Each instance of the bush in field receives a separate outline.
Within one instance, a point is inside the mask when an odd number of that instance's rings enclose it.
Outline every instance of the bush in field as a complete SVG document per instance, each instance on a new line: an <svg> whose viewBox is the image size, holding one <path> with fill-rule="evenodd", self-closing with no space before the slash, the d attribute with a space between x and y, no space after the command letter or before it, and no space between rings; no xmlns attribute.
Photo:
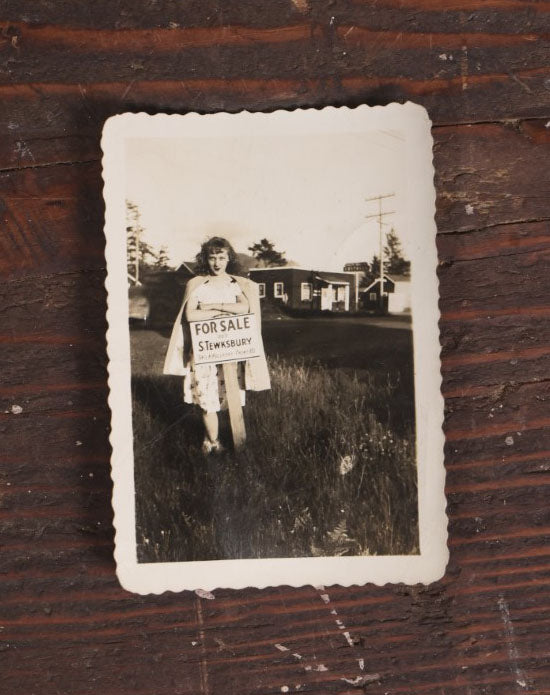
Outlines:
<svg viewBox="0 0 550 695"><path fill-rule="evenodd" d="M181 403L181 380L155 376L136 377L133 383L138 557L142 562L323 555L413 554L418 552L416 473L413 433L404 422L391 423L392 404L400 400L400 383L364 370L358 373L276 358L271 360L272 391L247 394L248 404L245 409L248 442L244 451L206 458L200 452L202 428L199 410Z"/></svg>

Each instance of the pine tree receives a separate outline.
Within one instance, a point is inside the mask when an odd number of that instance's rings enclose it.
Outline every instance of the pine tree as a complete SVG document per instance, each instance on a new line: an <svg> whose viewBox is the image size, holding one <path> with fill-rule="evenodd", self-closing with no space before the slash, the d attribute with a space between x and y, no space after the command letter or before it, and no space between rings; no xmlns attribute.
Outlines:
<svg viewBox="0 0 550 695"><path fill-rule="evenodd" d="M158 254L147 242L139 241L140 273L152 267L156 267L158 259Z"/></svg>
<svg viewBox="0 0 550 695"><path fill-rule="evenodd" d="M260 241L247 248L256 259L258 267L268 267L286 265L285 253L276 250L274 243L263 237Z"/></svg>
<svg viewBox="0 0 550 695"><path fill-rule="evenodd" d="M384 252L383 271L389 275L403 275L408 276L410 273L410 262L404 258L400 241L393 228L386 234L386 244L384 248ZM365 287L369 286L372 282L380 277L380 260L378 255L374 254L369 265L369 270L365 275L361 285Z"/></svg>
<svg viewBox="0 0 550 695"><path fill-rule="evenodd" d="M402 275L410 275L410 261L406 260L402 251L401 243L393 228L386 234L386 244L384 250L384 271L391 275L391 274Z"/></svg>
<svg viewBox="0 0 550 695"><path fill-rule="evenodd" d="M380 261L379 257L375 254L371 260L370 269L371 274L373 278L380 278ZM384 271L386 271L386 262L384 262Z"/></svg>
<svg viewBox="0 0 550 695"><path fill-rule="evenodd" d="M168 254L164 247L157 253L151 245L141 239L145 230L141 223L141 217L138 205L130 200L126 200L126 222L127 244L127 269L128 275L138 283L142 280L143 273L149 269L154 268L168 268Z"/></svg>
<svg viewBox="0 0 550 695"><path fill-rule="evenodd" d="M126 202L126 222L127 244L127 271L130 276L135 279L136 283L139 282L141 255L141 243L140 238L143 231L141 224L139 208L135 203L127 199Z"/></svg>
<svg viewBox="0 0 550 695"><path fill-rule="evenodd" d="M170 265L169 264L169 259L166 247L162 245L156 257L155 266L158 269L169 269Z"/></svg>
<svg viewBox="0 0 550 695"><path fill-rule="evenodd" d="M380 261L378 255L374 254L371 261L368 265L368 270L365 270L363 277L360 282L360 287L367 287L371 285L373 281L380 277Z"/></svg>

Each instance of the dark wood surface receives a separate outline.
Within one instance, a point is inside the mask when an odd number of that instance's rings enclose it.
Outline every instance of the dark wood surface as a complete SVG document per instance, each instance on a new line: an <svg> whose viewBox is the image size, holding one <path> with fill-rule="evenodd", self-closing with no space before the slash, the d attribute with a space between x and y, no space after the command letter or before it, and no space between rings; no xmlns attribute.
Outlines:
<svg viewBox="0 0 550 695"><path fill-rule="evenodd" d="M0 692L21 694L265 695L280 692L452 695L550 693L550 408L550 293L550 2L543 0L380 0L239 0L134 0L88 3L3 1L0 7L0 340L2 351L0 430L1 549ZM208 112L387 103L409 99L426 105L434 125L442 348L446 420L446 465L451 559L445 578L433 586L378 586L216 591L213 600L188 592L141 598L122 591L114 575L106 374L103 209L99 137L106 116L126 111Z"/></svg>

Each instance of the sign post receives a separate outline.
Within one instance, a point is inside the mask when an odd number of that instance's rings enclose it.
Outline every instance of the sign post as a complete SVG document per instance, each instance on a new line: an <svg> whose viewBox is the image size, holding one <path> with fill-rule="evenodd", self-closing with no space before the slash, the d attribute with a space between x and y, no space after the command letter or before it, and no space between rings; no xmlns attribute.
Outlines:
<svg viewBox="0 0 550 695"><path fill-rule="evenodd" d="M241 404L236 362L227 362L223 364L223 372L227 398L230 426L235 450L241 449L244 445L246 441L246 433L243 412Z"/></svg>
<svg viewBox="0 0 550 695"><path fill-rule="evenodd" d="M199 321L190 321L190 328L195 364L215 364L223 369L230 423L235 451L242 448L246 440L246 435L239 388L237 369L238 362L259 357L263 354L255 314L245 314L243 315L233 315Z"/></svg>

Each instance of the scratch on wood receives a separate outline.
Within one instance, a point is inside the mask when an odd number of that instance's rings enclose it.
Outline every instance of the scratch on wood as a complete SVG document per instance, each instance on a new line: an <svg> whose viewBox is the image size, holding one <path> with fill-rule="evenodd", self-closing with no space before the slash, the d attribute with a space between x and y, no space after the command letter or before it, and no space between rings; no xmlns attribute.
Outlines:
<svg viewBox="0 0 550 695"><path fill-rule="evenodd" d="M468 65L468 48L465 44L462 47L462 53L460 62L460 66L462 83L462 89L463 91L467 90L468 86L468 76L469 72Z"/></svg>
<svg viewBox="0 0 550 695"><path fill-rule="evenodd" d="M135 80L131 80L128 84L121 96L121 101L123 101L127 96L135 82Z"/></svg>
<svg viewBox="0 0 550 695"><path fill-rule="evenodd" d="M16 142L15 146L14 151L18 158L19 164L23 158L27 157L31 159L33 163L36 162L35 158L27 143L23 140L21 140Z"/></svg>
<svg viewBox="0 0 550 695"><path fill-rule="evenodd" d="M309 11L309 4L308 0L292 0L292 1L295 6L301 13L305 13Z"/></svg>
<svg viewBox="0 0 550 695"><path fill-rule="evenodd" d="M305 671L325 672L329 670L324 664L307 663L307 661L300 653L294 652L290 655L295 658L298 662L302 662L304 665L303 667ZM290 648L280 643L275 643L274 646L277 649L282 652L291 652Z"/></svg>
<svg viewBox="0 0 550 695"><path fill-rule="evenodd" d="M273 646L280 651L285 652L289 651L291 650L287 647L279 643L277 643Z"/></svg>
<svg viewBox="0 0 550 695"><path fill-rule="evenodd" d="M338 628L342 633L350 647L354 647L354 643L352 638L344 623L339 619L338 614L335 608L331 608L331 615L335 616L335 622ZM326 593L324 586L316 587L320 594L320 597L326 606L330 605L330 598L328 593Z"/></svg>
<svg viewBox="0 0 550 695"><path fill-rule="evenodd" d="M533 91L529 86L513 73L509 73L510 77L524 89L527 93L532 94L533 94Z"/></svg>
<svg viewBox="0 0 550 695"><path fill-rule="evenodd" d="M215 637L214 642L217 644L220 651L226 651L235 656L236 652L221 639Z"/></svg>
<svg viewBox="0 0 550 695"><path fill-rule="evenodd" d="M198 596L195 600L195 606L199 631L199 636L201 648L200 672L201 690L202 695L210 695L206 657L204 626L204 624L202 612L201 601Z"/></svg>
<svg viewBox="0 0 550 695"><path fill-rule="evenodd" d="M343 681L356 687L362 687L367 684L381 679L380 674L376 673L372 674L364 674L365 668L365 662L363 658L358 658L357 661L361 674L353 678L341 678ZM356 645L350 633L347 629L343 621L339 617L336 608L331 608L330 613L333 617L338 629L343 635L349 647L355 647ZM325 587L321 585L316 587L321 599L326 606L332 606L329 594L326 591Z"/></svg>
<svg viewBox="0 0 550 695"><path fill-rule="evenodd" d="M369 684L380 680L380 674L376 673L374 674L370 674L363 676L358 676L352 679L343 677L342 676L341 680L357 688L365 686Z"/></svg>
<svg viewBox="0 0 550 695"><path fill-rule="evenodd" d="M519 665L519 654L515 642L515 633L510 614L508 605L502 594L498 599L498 604L500 611L506 634L506 639L510 668L515 678L515 681L519 688L517 688L518 692L523 692L529 689L526 677Z"/></svg>
<svg viewBox="0 0 550 695"><path fill-rule="evenodd" d="M208 600L214 600L215 598L214 594L211 592L200 588L195 590L195 594L200 598L202 598Z"/></svg>

